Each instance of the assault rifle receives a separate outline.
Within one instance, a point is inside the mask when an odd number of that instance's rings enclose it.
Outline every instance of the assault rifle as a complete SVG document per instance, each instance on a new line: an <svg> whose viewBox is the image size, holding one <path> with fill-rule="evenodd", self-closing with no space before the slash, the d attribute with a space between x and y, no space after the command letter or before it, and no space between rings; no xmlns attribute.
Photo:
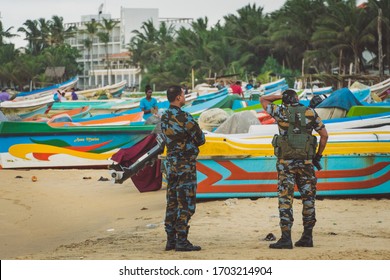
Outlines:
<svg viewBox="0 0 390 280"><path fill-rule="evenodd" d="M144 168L145 166L149 165L153 165L158 155L164 151L165 143L165 137L162 133L157 135L156 139L158 144L150 150L139 158L132 164L128 167L123 166L119 163L120 164L113 164L109 166L109 172L111 175L111 182L122 184L124 181L133 176L140 170Z"/></svg>

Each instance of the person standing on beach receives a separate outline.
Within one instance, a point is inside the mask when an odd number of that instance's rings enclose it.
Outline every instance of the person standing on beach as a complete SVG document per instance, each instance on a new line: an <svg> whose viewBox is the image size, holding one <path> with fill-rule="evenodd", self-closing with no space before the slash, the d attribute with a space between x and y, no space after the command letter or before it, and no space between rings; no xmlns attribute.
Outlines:
<svg viewBox="0 0 390 280"><path fill-rule="evenodd" d="M236 94L242 97L243 99L244 95L242 88L242 82L240 81L236 81L235 83L231 85L231 89L233 94Z"/></svg>
<svg viewBox="0 0 390 280"><path fill-rule="evenodd" d="M74 87L73 89L72 87L71 100L78 100L78 96Z"/></svg>
<svg viewBox="0 0 390 280"><path fill-rule="evenodd" d="M281 237L276 243L270 244L269 248L276 249L292 249L291 230L293 223L293 207L294 185L296 184L300 193L303 205L302 213L304 230L302 236L294 245L298 247L313 247L313 241L312 232L316 222L315 204L317 179L315 175L314 165L320 170L320 161L328 139L328 133L322 121L314 109L299 104L299 98L294 90L288 89L281 94L267 95L260 97L260 101L264 109L277 120L279 131L279 135L275 135L272 141L277 159L276 167L278 175L278 198L281 233ZM314 129L320 136L320 140L317 151L317 138L311 134ZM282 99L282 105L275 105L271 102Z"/></svg>
<svg viewBox="0 0 390 280"><path fill-rule="evenodd" d="M158 111L157 101L156 99L152 97L152 89L148 84L145 88L145 95L146 95L140 102L140 108L144 113L144 119L147 120L151 115L152 117L153 111Z"/></svg>
<svg viewBox="0 0 390 280"><path fill-rule="evenodd" d="M183 89L179 86L170 86L167 91L167 97L170 104L169 108L164 112L161 118L161 128L166 139L167 155L166 159L167 181L167 201L165 223L165 230L167 234L167 241L165 250L188 251L197 251L202 250L200 246L193 245L188 239L189 226L188 224L190 219L195 212L196 204L196 190L197 186L196 165L196 159L199 152L199 147L205 143L205 136L198 124L190 114L181 110L181 108L185 103L185 95Z"/></svg>

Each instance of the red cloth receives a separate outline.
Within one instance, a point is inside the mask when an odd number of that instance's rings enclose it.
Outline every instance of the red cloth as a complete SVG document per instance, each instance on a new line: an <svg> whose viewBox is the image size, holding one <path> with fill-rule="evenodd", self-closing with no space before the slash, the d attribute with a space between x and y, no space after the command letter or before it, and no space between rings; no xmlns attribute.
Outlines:
<svg viewBox="0 0 390 280"><path fill-rule="evenodd" d="M155 163L151 166L147 166L142 169L135 175L131 177L132 180L137 189L141 192L155 191L161 189L162 181L161 164L161 160L156 158ZM123 166L128 167L132 164L139 158L153 148L157 143L156 138L156 134L150 134L142 140L133 146L129 148L121 149L111 157L111 159Z"/></svg>
<svg viewBox="0 0 390 280"><path fill-rule="evenodd" d="M234 84L232 85L231 86L232 92L233 94L237 94L241 95L243 92L242 87L238 85Z"/></svg>

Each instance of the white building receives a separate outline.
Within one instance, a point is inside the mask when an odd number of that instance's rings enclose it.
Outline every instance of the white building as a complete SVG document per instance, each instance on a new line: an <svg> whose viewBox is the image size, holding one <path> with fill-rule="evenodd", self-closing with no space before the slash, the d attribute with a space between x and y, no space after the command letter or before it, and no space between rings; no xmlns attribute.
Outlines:
<svg viewBox="0 0 390 280"><path fill-rule="evenodd" d="M81 17L81 22L65 24L65 28L72 26L77 27L77 31L74 37L66 40L72 47L76 47L83 56L77 61L83 67L83 72L79 77L78 87L84 89L113 84L126 80L128 87L138 87L141 83L141 73L140 69L128 63L129 57L128 45L131 39L135 35L131 32L135 30L140 30L144 22L151 20L156 24L164 21L171 25L176 29L183 27L189 28L193 19L173 18L165 18L159 19L158 15L159 11L155 8L125 8L121 7L120 19L111 19L111 14L86 15ZM89 51L84 42L89 38L86 32L86 23L93 21L101 22L103 18L116 21L117 23L110 35L110 41L108 44L108 55L111 66L107 70L105 44L99 41L98 37L94 35L93 42L93 46Z"/></svg>

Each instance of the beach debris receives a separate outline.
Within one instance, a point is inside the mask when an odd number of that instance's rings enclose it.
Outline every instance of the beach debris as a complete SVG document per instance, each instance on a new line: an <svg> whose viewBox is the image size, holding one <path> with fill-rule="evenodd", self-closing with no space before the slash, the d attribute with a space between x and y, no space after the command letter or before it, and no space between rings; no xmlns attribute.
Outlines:
<svg viewBox="0 0 390 280"><path fill-rule="evenodd" d="M224 201L224 203L226 206L230 206L237 205L238 201L238 199L236 198L231 198L233 199L228 199Z"/></svg>
<svg viewBox="0 0 390 280"><path fill-rule="evenodd" d="M159 226L156 224L148 224L147 223L146 228L151 229L157 228Z"/></svg>
<svg viewBox="0 0 390 280"><path fill-rule="evenodd" d="M328 235L337 235L337 233L331 232L329 232Z"/></svg>
<svg viewBox="0 0 390 280"><path fill-rule="evenodd" d="M116 230L113 228L108 229L106 231L108 232L112 232Z"/></svg>
<svg viewBox="0 0 390 280"><path fill-rule="evenodd" d="M19 178L24 178L22 176L18 175L14 178L21 179Z"/></svg>
<svg viewBox="0 0 390 280"><path fill-rule="evenodd" d="M139 210L148 210L148 208L147 207L143 207Z"/></svg>
<svg viewBox="0 0 390 280"><path fill-rule="evenodd" d="M36 182L38 180L36 176L32 176L31 178L32 182Z"/></svg>
<svg viewBox="0 0 390 280"><path fill-rule="evenodd" d="M83 179L91 179L91 177L83 177Z"/></svg>
<svg viewBox="0 0 390 280"><path fill-rule="evenodd" d="M266 241L272 241L276 240L276 236L272 233L271 233L267 234L267 236L263 239Z"/></svg>
<svg viewBox="0 0 390 280"><path fill-rule="evenodd" d="M109 181L109 179L102 176L97 180L100 181Z"/></svg>

